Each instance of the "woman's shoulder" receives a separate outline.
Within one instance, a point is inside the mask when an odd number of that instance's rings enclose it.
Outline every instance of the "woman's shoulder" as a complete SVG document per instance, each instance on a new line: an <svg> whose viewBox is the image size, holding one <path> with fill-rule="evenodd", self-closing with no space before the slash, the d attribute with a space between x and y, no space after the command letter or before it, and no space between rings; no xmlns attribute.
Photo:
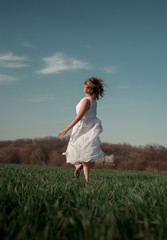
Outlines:
<svg viewBox="0 0 167 240"><path fill-rule="evenodd" d="M90 97L85 97L82 99L87 99L91 101L95 101Z"/></svg>
<svg viewBox="0 0 167 240"><path fill-rule="evenodd" d="M83 98L82 98L80 102L82 103L85 102L90 102L91 106L93 102L93 99L90 97L85 97Z"/></svg>
<svg viewBox="0 0 167 240"><path fill-rule="evenodd" d="M96 100L94 100L90 97L85 97L81 99L81 104L85 99L85 101L90 102L90 107L93 107L91 106L96 105Z"/></svg>
<svg viewBox="0 0 167 240"><path fill-rule="evenodd" d="M91 99L87 97L85 97L80 100L81 104L83 102L90 102L91 104Z"/></svg>

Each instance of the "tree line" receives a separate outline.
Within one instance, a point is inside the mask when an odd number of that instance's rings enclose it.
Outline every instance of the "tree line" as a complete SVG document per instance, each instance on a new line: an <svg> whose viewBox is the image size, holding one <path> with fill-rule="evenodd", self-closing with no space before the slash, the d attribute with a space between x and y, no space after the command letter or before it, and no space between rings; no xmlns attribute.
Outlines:
<svg viewBox="0 0 167 240"><path fill-rule="evenodd" d="M69 136L62 139L56 137L52 137L29 139L19 139L12 141L0 141L0 163L32 164L42 165L59 166L72 166L66 163L66 157L61 154L66 150L69 139ZM114 162L107 161L104 165L104 161L98 161L98 164L95 164L94 168L104 168L124 170L159 171L167 171L167 148L164 146L156 144L152 145L138 146L133 146L129 144L125 143L111 144L113 143L102 142L101 147L104 152L107 156L114 155Z"/></svg>

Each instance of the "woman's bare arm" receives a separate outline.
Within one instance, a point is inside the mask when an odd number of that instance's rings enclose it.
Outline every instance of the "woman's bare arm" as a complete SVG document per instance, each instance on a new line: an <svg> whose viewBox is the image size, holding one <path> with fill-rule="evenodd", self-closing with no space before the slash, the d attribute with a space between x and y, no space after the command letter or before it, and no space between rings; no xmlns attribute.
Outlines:
<svg viewBox="0 0 167 240"><path fill-rule="evenodd" d="M90 106L90 100L87 99L83 100L83 101L81 105L81 107L76 117L65 129L60 132L59 131L58 137L62 138L60 137L62 137L72 128L80 121L88 110L89 110Z"/></svg>

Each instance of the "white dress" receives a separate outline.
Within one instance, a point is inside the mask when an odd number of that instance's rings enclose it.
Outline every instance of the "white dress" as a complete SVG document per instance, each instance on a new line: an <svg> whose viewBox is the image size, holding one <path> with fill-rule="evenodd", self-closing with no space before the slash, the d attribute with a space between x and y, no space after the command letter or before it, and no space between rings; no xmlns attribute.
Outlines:
<svg viewBox="0 0 167 240"><path fill-rule="evenodd" d="M89 99L90 101L90 107L89 109L84 116L73 128L72 133L70 137L66 152L63 153L63 155L66 155L67 163L69 163L73 164L77 162L92 162L99 158L103 157L105 155L103 151L101 150L100 145L100 140L99 135L103 130L100 119L99 120L96 116L97 110L97 102L90 97L84 97L76 106L76 113L78 114L79 111L83 100L85 99Z"/></svg>

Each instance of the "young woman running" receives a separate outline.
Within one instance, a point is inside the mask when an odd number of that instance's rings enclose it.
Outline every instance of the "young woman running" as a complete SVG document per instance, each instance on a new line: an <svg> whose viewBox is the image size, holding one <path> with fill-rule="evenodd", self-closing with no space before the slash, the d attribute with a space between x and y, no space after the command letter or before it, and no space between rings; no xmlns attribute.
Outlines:
<svg viewBox="0 0 167 240"><path fill-rule="evenodd" d="M100 97L102 98L104 94L104 89L103 80L95 77L90 77L85 83L84 89L85 95L76 106L76 111L77 115L75 119L71 123L70 125L60 132L59 131L58 137L62 138L71 128L73 128L72 133L70 137L66 152L63 153L63 155L66 155L67 163L74 164L75 168L74 174L77 179L80 174L82 167L84 172L86 183L89 179L89 174L90 168L95 161L95 160L104 156L104 152L100 149L100 140L99 135L103 130L100 119L96 117L97 109L97 101Z"/></svg>

